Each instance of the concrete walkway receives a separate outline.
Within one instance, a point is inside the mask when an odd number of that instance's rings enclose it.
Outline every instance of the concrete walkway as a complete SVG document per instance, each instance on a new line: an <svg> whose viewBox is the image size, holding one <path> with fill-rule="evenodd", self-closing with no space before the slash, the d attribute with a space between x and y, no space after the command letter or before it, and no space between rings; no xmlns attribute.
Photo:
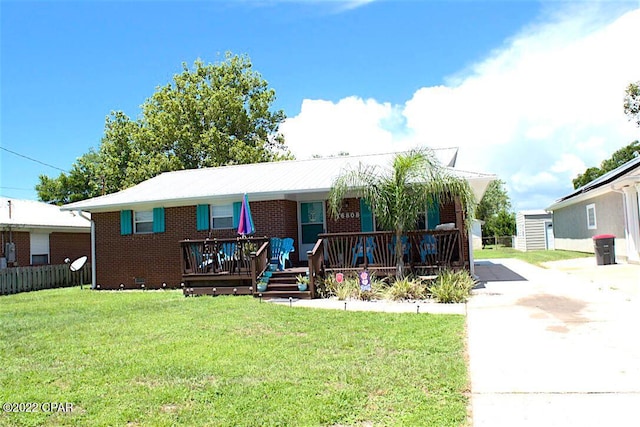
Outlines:
<svg viewBox="0 0 640 427"><path fill-rule="evenodd" d="M472 389L472 414L474 426L640 426L640 266L615 265L597 266L592 258L582 260L555 264L549 269L542 269L517 260L495 260L478 262L476 272L486 283L476 290L467 307L468 343Z"/></svg>

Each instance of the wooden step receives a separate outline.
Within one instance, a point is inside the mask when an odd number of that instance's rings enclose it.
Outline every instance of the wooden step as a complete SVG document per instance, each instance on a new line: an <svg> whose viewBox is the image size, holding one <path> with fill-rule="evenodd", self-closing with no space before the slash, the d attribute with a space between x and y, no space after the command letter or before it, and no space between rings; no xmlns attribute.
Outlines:
<svg viewBox="0 0 640 427"><path fill-rule="evenodd" d="M295 277L291 278L292 277L280 277L274 276L269 279L268 283L271 284L284 284L297 285L297 281Z"/></svg>
<svg viewBox="0 0 640 427"><path fill-rule="evenodd" d="M297 283L292 284L282 283L275 283L269 282L267 286L267 291L298 291Z"/></svg>
<svg viewBox="0 0 640 427"><path fill-rule="evenodd" d="M276 290L272 291L267 288L267 291L260 293L255 293L254 296L259 297L261 296L264 299L281 298L285 298L285 299L290 297L296 299L311 299L311 292L307 290L308 291L278 291Z"/></svg>

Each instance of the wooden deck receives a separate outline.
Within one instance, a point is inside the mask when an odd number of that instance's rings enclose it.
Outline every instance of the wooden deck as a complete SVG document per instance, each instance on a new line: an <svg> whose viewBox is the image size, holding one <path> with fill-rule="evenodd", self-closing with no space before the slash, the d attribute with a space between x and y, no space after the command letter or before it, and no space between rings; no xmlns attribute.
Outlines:
<svg viewBox="0 0 640 427"><path fill-rule="evenodd" d="M252 238L188 240L180 241L182 251L182 276L184 292L186 296L205 295L252 295L264 298L316 298L316 284L328 274L343 273L354 274L365 269L379 276L393 276L396 272L396 250L402 251L405 271L417 275L433 275L445 268L463 269L468 263L463 248L465 243L462 232L456 228L445 230L422 230L406 233L397 245L395 234L388 232L320 234L317 242L312 251L307 252L308 266L288 268L283 271L274 271L270 263L270 243L268 237ZM308 290L298 291L296 275L309 275ZM260 292L258 287L259 283L267 283L267 289Z"/></svg>

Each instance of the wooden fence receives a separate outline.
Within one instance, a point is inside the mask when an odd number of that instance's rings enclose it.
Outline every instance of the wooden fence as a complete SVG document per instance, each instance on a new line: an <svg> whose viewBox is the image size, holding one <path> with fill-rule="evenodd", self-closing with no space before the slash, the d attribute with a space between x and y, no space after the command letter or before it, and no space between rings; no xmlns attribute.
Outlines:
<svg viewBox="0 0 640 427"><path fill-rule="evenodd" d="M81 270L74 272L70 271L69 264L10 268L0 269L0 295L5 295L38 290L74 286L91 283L91 267L90 263L86 263Z"/></svg>

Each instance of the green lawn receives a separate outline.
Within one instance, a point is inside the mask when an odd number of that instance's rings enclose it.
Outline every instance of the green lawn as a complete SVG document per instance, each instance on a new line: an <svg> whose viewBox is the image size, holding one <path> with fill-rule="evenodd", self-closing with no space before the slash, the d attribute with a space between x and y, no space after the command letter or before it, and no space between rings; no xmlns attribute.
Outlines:
<svg viewBox="0 0 640 427"><path fill-rule="evenodd" d="M185 298L177 291L154 291L100 292L72 288L41 291L0 297L0 402L68 402L74 405L72 413L0 413L0 426L72 425L79 426L316 426L409 425L460 426L466 423L468 379L464 353L464 317L455 315L399 314L305 309L271 304L249 297Z"/></svg>
<svg viewBox="0 0 640 427"><path fill-rule="evenodd" d="M499 247L496 249L488 249L474 250L473 254L475 260L486 259L509 258L516 258L538 266L544 267L542 263L550 261L555 261L596 256L593 254L560 250L543 250L529 251L525 252L516 250L512 248Z"/></svg>

